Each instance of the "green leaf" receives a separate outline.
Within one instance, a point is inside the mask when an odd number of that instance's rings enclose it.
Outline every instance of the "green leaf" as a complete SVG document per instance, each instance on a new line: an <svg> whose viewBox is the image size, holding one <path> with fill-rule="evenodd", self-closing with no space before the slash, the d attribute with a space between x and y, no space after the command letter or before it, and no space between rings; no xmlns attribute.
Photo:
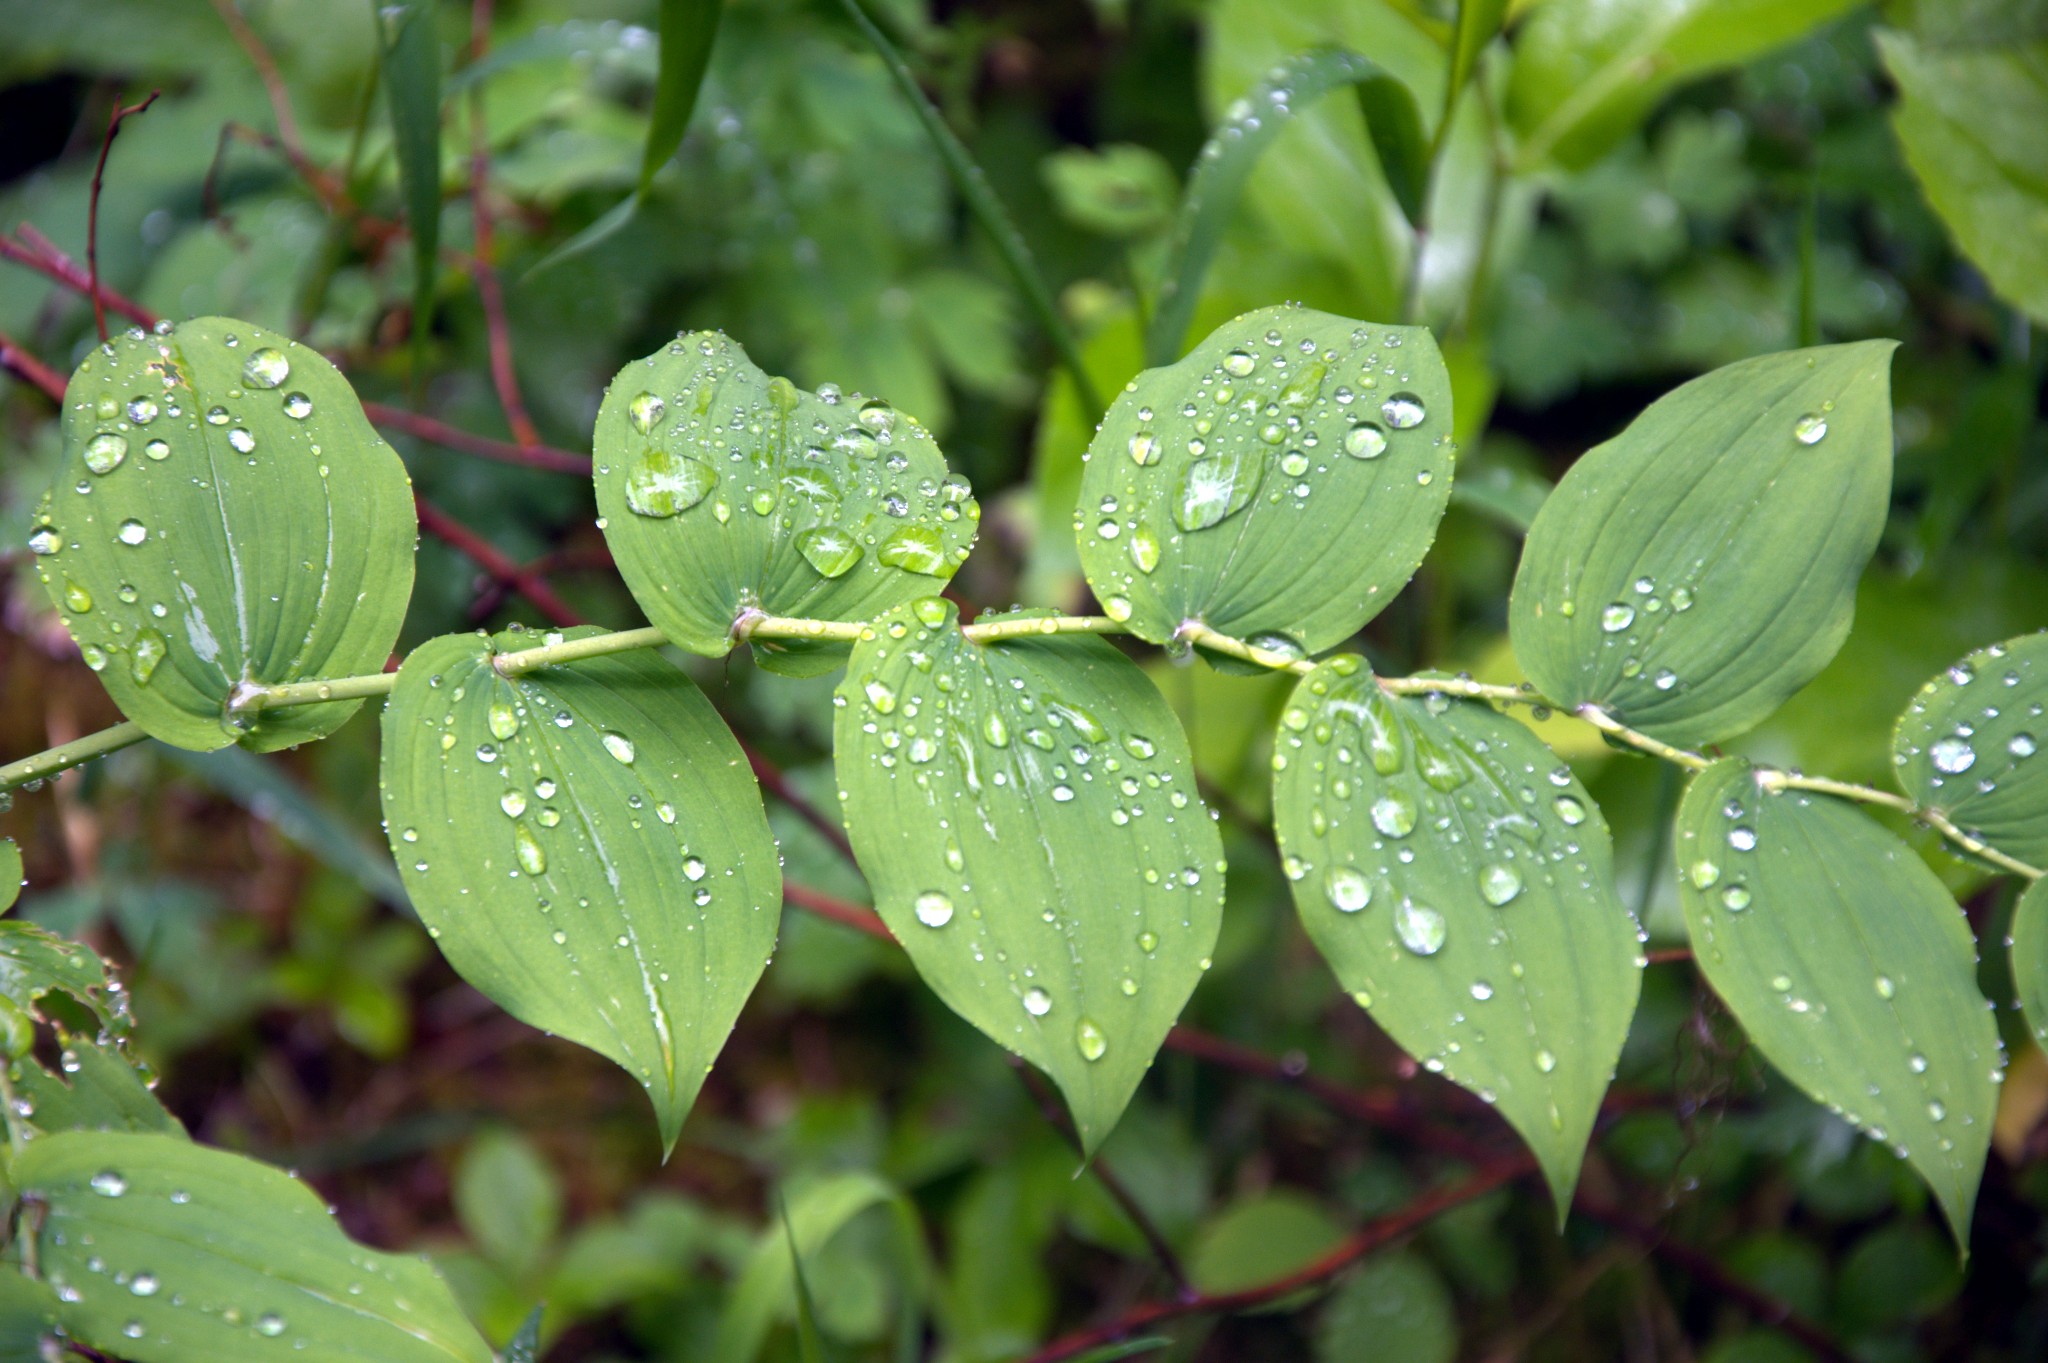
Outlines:
<svg viewBox="0 0 2048 1363"><path fill-rule="evenodd" d="M538 1150L521 1136L505 1131L486 1131L470 1144L457 1168L452 1189L454 1206L461 1223L481 1253L516 1279L524 1281L540 1268L562 1227L563 1192L558 1179Z"/></svg>
<svg viewBox="0 0 2048 1363"><path fill-rule="evenodd" d="M1508 0L1459 0L1453 38L1446 95L1446 116L1476 68L1481 54L1501 31L1508 7Z"/></svg>
<svg viewBox="0 0 2048 1363"><path fill-rule="evenodd" d="M124 1036L132 1024L127 1011L127 996L111 982L104 961L90 949L32 923L9 919L0 921L0 997L25 1013L36 1014L40 999L52 992L63 992L92 1013L102 1029L115 1036Z"/></svg>
<svg viewBox="0 0 2048 1363"><path fill-rule="evenodd" d="M507 1345L503 1355L503 1363L537 1363L540 1356L540 1333L545 1306L534 1306Z"/></svg>
<svg viewBox="0 0 2048 1363"><path fill-rule="evenodd" d="M412 238L415 280L411 326L416 368L430 331L436 278L441 207L441 49L432 0L401 0L377 7L381 32L381 79L385 88L406 223Z"/></svg>
<svg viewBox="0 0 2048 1363"><path fill-rule="evenodd" d="M675 155L683 138L705 76L723 8L722 0L659 0L660 63L639 183L638 197L645 198L658 171Z"/></svg>
<svg viewBox="0 0 2048 1363"><path fill-rule="evenodd" d="M1435 343L1426 329L1372 326L1288 305L1258 310L1222 326L1182 361L1139 374L1120 394L1091 443L1075 522L1085 575L1106 610L1143 639L1167 644L1188 620L1285 650L1322 651L1347 638L1380 611L1413 573L1432 541L1449 496L1453 458L1450 384Z"/></svg>
<svg viewBox="0 0 2048 1363"><path fill-rule="evenodd" d="M230 717L224 707L238 687L379 671L394 643L410 596L416 528L408 478L395 453L376 436L346 382L319 353L277 334L229 319L203 318L160 333L131 332L93 351L71 378L64 419L67 454L31 540L39 574L91 666L123 712L154 737L176 746L207 751L235 743L263 752L324 737L356 712L356 700Z"/></svg>
<svg viewBox="0 0 2048 1363"><path fill-rule="evenodd" d="M1456 1301L1441 1277L1419 1253L1398 1252L1371 1258L1333 1292L1319 1319L1316 1335L1317 1363L1350 1363L1362 1359L1383 1359L1391 1363L1453 1363L1458 1354L1459 1331Z"/></svg>
<svg viewBox="0 0 2048 1363"><path fill-rule="evenodd" d="M1635 1009L1641 969L1638 926L1616 895L1609 836L1601 813L1577 778L1524 725L1481 704L1389 697L1353 656L1331 658L1302 680L1283 716L1274 763L1275 828L1302 922L1343 986L1408 1053L1494 1104L1536 1152L1562 1217L1570 1204L1583 1153Z"/></svg>
<svg viewBox="0 0 2048 1363"><path fill-rule="evenodd" d="M317 1193L282 1172L248 1159L161 1134L64 1132L37 1139L18 1154L13 1173L20 1196L40 1206L41 1216L23 1220L35 1240L41 1274L60 1296L58 1317L69 1337L97 1351L142 1363L270 1363L281 1356L310 1363L491 1363L492 1353L464 1316L442 1279L423 1259L366 1249L341 1233Z"/></svg>
<svg viewBox="0 0 2048 1363"><path fill-rule="evenodd" d="M1309 1266L1343 1241L1343 1230L1320 1204L1297 1191L1282 1188L1249 1197L1226 1208L1199 1232L1187 1262L1190 1281L1204 1293L1225 1294L1259 1287Z"/></svg>
<svg viewBox="0 0 2048 1363"><path fill-rule="evenodd" d="M835 758L851 841L881 915L942 1001L990 1037L1046 1072L1065 1094L1084 1150L1092 1154L1118 1118L1205 968L1220 926L1224 868L1220 838L1197 792L1189 750L1170 709L1137 666L1100 638L1066 633L977 644L959 633L952 604L932 597L880 620L858 646L836 699Z"/></svg>
<svg viewBox="0 0 2048 1363"><path fill-rule="evenodd" d="M1688 382L1651 405L1624 432L1583 455L1548 496L1528 535L1510 606L1510 632L1517 660L1536 687L1566 708L1595 704L1633 727L1673 743L1714 743L1750 728L1818 673L1839 648L1851 625L1856 582L1878 540L1888 507L1892 449L1888 373L1892 341L1869 341L1766 356L1730 365Z"/></svg>
<svg viewBox="0 0 2048 1363"><path fill-rule="evenodd" d="M2048 325L2048 264L2039 245L2048 210L2048 146L2038 131L2048 120L2048 33L2034 32L2030 40L1951 47L1923 41L1903 32L1879 31L1876 46L1901 93L1892 121L1908 162L1959 248L1982 270L1995 291L2040 323Z"/></svg>
<svg viewBox="0 0 2048 1363"><path fill-rule="evenodd" d="M184 1126L159 1103L134 1063L114 1043L101 1043L66 1035L59 1064L62 1075L51 1073L34 1059L22 1059L14 1071L14 1083L20 1099L31 1109L27 1117L38 1130L48 1133L66 1130L143 1131L185 1137Z"/></svg>
<svg viewBox="0 0 2048 1363"><path fill-rule="evenodd" d="M1047 157L1041 168L1044 183L1063 217L1080 227L1110 238L1137 239L1148 237L1171 221L1178 184L1173 170L1157 152L1138 144L1120 143L1097 148L1066 146Z"/></svg>
<svg viewBox="0 0 2048 1363"><path fill-rule="evenodd" d="M596 422L596 492L604 530L623 578L652 623L678 646L715 657L730 651L735 623L744 611L836 620L864 620L939 589L966 557L981 513L964 480L950 475L939 449L916 419L883 402L831 390L816 396L759 370L738 345L717 332L688 335L620 372L607 393ZM824 661L804 671L828 671L844 653L815 645L763 640L756 647L765 665L802 663L808 651Z"/></svg>
<svg viewBox="0 0 2048 1363"><path fill-rule="evenodd" d="M1893 759L1901 787L1916 803L1942 812L1967 832L2008 855L2037 866L2048 866L2048 759L2034 760L2048 736L2048 633L2023 636L1976 651L1924 684L1899 721L1893 737Z"/></svg>
<svg viewBox="0 0 2048 1363"><path fill-rule="evenodd" d="M900 1190L871 1173L855 1172L826 1176L804 1186L788 1198L782 1224L762 1232L728 1295L708 1352L708 1363L751 1363L758 1356L778 1315L796 1311L796 1257L814 1260L837 1235L863 1213L879 1207L888 1212L908 1281L908 1297L922 1300L929 1276L928 1254L914 1207Z"/></svg>
<svg viewBox="0 0 2048 1363"><path fill-rule="evenodd" d="M1657 0L1653 3L1615 3L1611 0L1551 0L1532 8L1518 30L1507 96L1508 121L1522 140L1518 160L1532 167L1553 156L1568 167L1581 168L1609 152L1677 85L1740 64L1786 44L1858 5L1859 0Z"/></svg>
<svg viewBox="0 0 2048 1363"><path fill-rule="evenodd" d="M1892 1148L1929 1182L1961 1246L1967 1244L1971 1209L1991 1133L2002 1061L1995 1023L1975 985L1976 947L1961 913L1933 872L1906 845L1842 800L1771 785L1771 774L1730 758L1696 775L1678 812L1676 848L1681 898L1696 963L1763 1055L1803 1091Z"/></svg>
<svg viewBox="0 0 2048 1363"><path fill-rule="evenodd" d="M0 839L0 914L11 909L24 885L23 862L19 848L13 839Z"/></svg>
<svg viewBox="0 0 2048 1363"><path fill-rule="evenodd" d="M43 1340L47 1331L54 1329L58 1319L58 1301L47 1284L30 1279L12 1263L0 1268L0 1363L46 1363L49 1356L43 1350Z"/></svg>
<svg viewBox="0 0 2048 1363"><path fill-rule="evenodd" d="M1411 218L1421 193L1414 167L1422 162L1419 114L1407 87L1374 62L1342 49L1320 48L1287 58L1261 83L1234 104L1197 159L1184 192L1147 335L1146 354L1151 365L1166 365L1178 357L1201 294L1204 278L1259 157L1292 122L1332 89L1357 85L1368 128L1390 182Z"/></svg>
<svg viewBox="0 0 2048 1363"><path fill-rule="evenodd" d="M388 834L412 903L456 971L517 1018L609 1056L645 1087L656 1109L664 1149L671 1148L703 1079L773 949L780 907L781 873L757 785L737 743L701 692L673 666L651 653L616 654L504 678L492 665L492 654L534 645L532 634L446 636L419 647L402 667L384 719L382 783ZM585 627L560 636L570 641L601 632Z"/></svg>
<svg viewBox="0 0 2048 1363"><path fill-rule="evenodd" d="M2017 998L2026 1020L2037 1042L2048 1048L2048 887L2048 880L2036 880L2029 885L2016 906L2010 931L2009 953Z"/></svg>

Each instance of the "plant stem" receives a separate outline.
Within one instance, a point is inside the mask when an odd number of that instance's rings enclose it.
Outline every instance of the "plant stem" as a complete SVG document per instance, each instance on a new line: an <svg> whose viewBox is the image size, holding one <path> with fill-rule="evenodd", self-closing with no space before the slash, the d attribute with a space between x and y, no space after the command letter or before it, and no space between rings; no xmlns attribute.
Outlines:
<svg viewBox="0 0 2048 1363"><path fill-rule="evenodd" d="M962 634L969 641L981 644L1022 637L1035 637L1067 633L1120 634L1128 632L1124 625L1107 616L1049 616L1007 619L981 624L969 624L962 627Z"/></svg>
<svg viewBox="0 0 2048 1363"><path fill-rule="evenodd" d="M1966 832L1938 810L1917 805L1908 798L1865 785L1778 771L1765 771L1758 774L1758 785L1771 790L1799 789L1813 791L1859 802L1892 808L1929 827L1945 839L1977 858L2030 880L2036 880L2048 873L1999 851Z"/></svg>
<svg viewBox="0 0 2048 1363"><path fill-rule="evenodd" d="M667 642L659 630L651 626L637 629L606 633L545 644L533 648L495 655L493 665L500 674L509 677L548 667L619 653L662 646Z"/></svg>
<svg viewBox="0 0 2048 1363"><path fill-rule="evenodd" d="M7 791L22 785L42 780L92 759L134 744L148 737L140 726L131 721L119 724L0 767L0 791Z"/></svg>

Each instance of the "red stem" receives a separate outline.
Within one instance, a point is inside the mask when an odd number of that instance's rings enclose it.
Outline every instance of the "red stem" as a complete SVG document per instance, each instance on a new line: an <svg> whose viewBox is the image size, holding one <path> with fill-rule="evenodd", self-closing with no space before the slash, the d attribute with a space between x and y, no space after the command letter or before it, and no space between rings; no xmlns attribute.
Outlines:
<svg viewBox="0 0 2048 1363"><path fill-rule="evenodd" d="M90 187L87 238L88 281L98 335L103 342L109 338L101 292L98 284L97 243L97 221L105 170L111 147L125 118L145 112L161 94L160 90L153 90L137 104L124 106L117 102L102 143Z"/></svg>

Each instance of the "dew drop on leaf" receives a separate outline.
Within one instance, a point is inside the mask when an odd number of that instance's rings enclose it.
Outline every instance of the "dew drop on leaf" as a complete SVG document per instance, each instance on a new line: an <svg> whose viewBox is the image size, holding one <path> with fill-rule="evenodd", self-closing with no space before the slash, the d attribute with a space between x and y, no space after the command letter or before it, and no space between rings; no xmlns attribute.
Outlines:
<svg viewBox="0 0 2048 1363"><path fill-rule="evenodd" d="M930 891L919 895L914 902L914 912L920 923L929 928L945 927L952 919L954 912L953 902L946 894L936 891Z"/></svg>
<svg viewBox="0 0 2048 1363"><path fill-rule="evenodd" d="M243 376L250 387L262 390L273 389L281 385L290 374L290 365L286 356L274 348L264 347L253 351L244 363Z"/></svg>
<svg viewBox="0 0 2048 1363"><path fill-rule="evenodd" d="M1366 877L1355 868L1347 866L1334 866L1327 871L1325 877L1325 893L1332 905L1342 912L1355 913L1367 907L1371 898L1371 886Z"/></svg>
<svg viewBox="0 0 2048 1363"><path fill-rule="evenodd" d="M1414 954L1425 956L1436 954L1444 945L1447 932L1446 922L1442 913L1431 907L1415 903L1412 899L1404 898L1394 911L1395 928L1401 944Z"/></svg>

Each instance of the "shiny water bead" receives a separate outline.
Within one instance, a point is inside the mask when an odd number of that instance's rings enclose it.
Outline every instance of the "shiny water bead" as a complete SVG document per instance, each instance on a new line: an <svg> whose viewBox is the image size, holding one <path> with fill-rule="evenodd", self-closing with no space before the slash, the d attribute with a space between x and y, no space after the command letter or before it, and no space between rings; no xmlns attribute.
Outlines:
<svg viewBox="0 0 2048 1363"><path fill-rule="evenodd" d="M83 460L90 471L98 475L105 475L124 463L128 450L128 441L124 436L113 432L100 432L89 439L83 450Z"/></svg>
<svg viewBox="0 0 2048 1363"><path fill-rule="evenodd" d="M139 426L148 424L156 419L159 414L159 405L152 399L145 396L139 396L130 400L126 407L127 416L132 423Z"/></svg>
<svg viewBox="0 0 2048 1363"><path fill-rule="evenodd" d="M120 542L131 547L143 544L149 535L146 525L140 520L131 518L123 521L118 528L117 537Z"/></svg>
<svg viewBox="0 0 2048 1363"><path fill-rule="evenodd" d="M1627 629L1635 620L1636 612L1634 607L1626 603L1617 602L1609 605L1603 610L1600 620L1602 631L1609 633L1616 633Z"/></svg>
<svg viewBox="0 0 2048 1363"><path fill-rule="evenodd" d="M1479 874L1479 886L1482 897L1493 907L1504 907L1515 899L1523 889L1520 875L1510 867L1496 863L1483 867Z"/></svg>
<svg viewBox="0 0 2048 1363"><path fill-rule="evenodd" d="M1140 431L1132 436L1128 443L1128 452L1133 462L1141 466L1147 466L1157 463L1161 455L1161 443L1151 431Z"/></svg>
<svg viewBox="0 0 2048 1363"><path fill-rule="evenodd" d="M1937 770L1950 775L1958 775L1968 770L1976 762L1977 754L1967 739L1959 735L1952 735L1935 742L1929 749L1930 759Z"/></svg>
<svg viewBox="0 0 2048 1363"><path fill-rule="evenodd" d="M1386 451L1388 440L1385 431L1377 425L1369 422L1353 427L1346 435L1343 442L1346 453L1352 457L1365 460L1376 459Z"/></svg>
<svg viewBox="0 0 2048 1363"><path fill-rule="evenodd" d="M1240 349L1229 352L1222 361L1222 366L1229 374L1239 377L1249 376L1254 370L1256 363L1252 355Z"/></svg>
<svg viewBox="0 0 2048 1363"><path fill-rule="evenodd" d="M954 914L954 903L944 892L930 891L917 896L913 906L915 915L920 923L929 928L945 927L952 919Z"/></svg>
<svg viewBox="0 0 2048 1363"><path fill-rule="evenodd" d="M1400 392L1389 397L1381 404L1381 414L1387 425L1395 429L1410 429L1419 425L1425 420L1426 414L1422 400L1412 393Z"/></svg>
<svg viewBox="0 0 2048 1363"><path fill-rule="evenodd" d="M311 399L304 393L295 391L287 395L283 401L282 408L286 415L295 420L304 420L311 415L314 409Z"/></svg>
<svg viewBox="0 0 2048 1363"><path fill-rule="evenodd" d="M1333 866L1325 874L1325 893L1331 904L1341 912L1356 913L1367 907L1371 899L1371 885L1365 876L1355 868L1347 866Z"/></svg>
<svg viewBox="0 0 2048 1363"><path fill-rule="evenodd" d="M269 390L280 386L290 374L290 365L286 356L274 348L264 347L252 352L244 362L243 371L244 379L250 387L261 390Z"/></svg>
<svg viewBox="0 0 2048 1363"><path fill-rule="evenodd" d="M650 392L643 391L634 397L628 404L629 419L635 430L644 435L650 433L662 421L666 411L666 405L660 397Z"/></svg>
<svg viewBox="0 0 2048 1363"><path fill-rule="evenodd" d="M1751 851L1756 847L1758 839L1754 829L1745 825L1732 828L1727 835L1727 840L1730 847L1738 851Z"/></svg>
<svg viewBox="0 0 2048 1363"><path fill-rule="evenodd" d="M1052 1003L1050 995L1042 988L1034 986L1025 991L1021 997L1022 1005L1027 1013L1035 1017L1042 1017L1051 1011Z"/></svg>
<svg viewBox="0 0 2048 1363"><path fill-rule="evenodd" d="M1108 1049L1108 1039L1103 1030L1094 1022L1084 1018L1077 1023L1076 1036L1077 1047L1084 1060L1091 1062L1100 1061Z"/></svg>
<svg viewBox="0 0 2048 1363"><path fill-rule="evenodd" d="M1404 897L1394 912L1394 922L1397 935L1403 946L1416 955L1427 956L1436 954L1444 945L1447 934L1447 925L1443 913Z"/></svg>
<svg viewBox="0 0 2048 1363"><path fill-rule="evenodd" d="M608 753L620 763L630 765L635 761L636 751L633 741L621 734L608 732L602 735L601 742Z"/></svg>
<svg viewBox="0 0 2048 1363"><path fill-rule="evenodd" d="M1803 445L1815 445L1825 438L1828 433L1828 424L1825 417L1817 413L1808 413L1798 418L1794 424L1793 432L1796 440Z"/></svg>

